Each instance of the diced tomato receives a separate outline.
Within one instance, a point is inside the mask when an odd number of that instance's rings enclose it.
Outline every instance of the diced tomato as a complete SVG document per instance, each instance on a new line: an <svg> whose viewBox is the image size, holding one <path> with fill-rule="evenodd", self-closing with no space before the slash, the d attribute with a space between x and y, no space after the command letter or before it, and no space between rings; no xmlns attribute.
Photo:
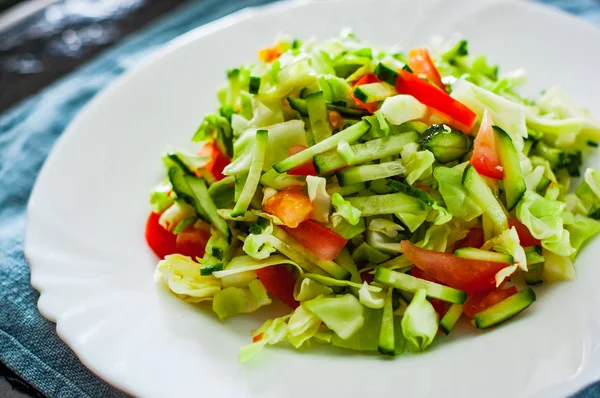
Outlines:
<svg viewBox="0 0 600 398"><path fill-rule="evenodd" d="M301 223L295 228L283 227L288 234L314 253L320 258L324 260L332 260L336 258L347 243L347 240L335 232L312 220L308 220Z"/></svg>
<svg viewBox="0 0 600 398"><path fill-rule="evenodd" d="M496 149L495 137L492 126L493 122L486 109L484 113L480 127L476 137L474 141L473 152L470 162L479 174L496 179L503 179L503 170Z"/></svg>
<svg viewBox="0 0 600 398"><path fill-rule="evenodd" d="M398 93L411 95L443 117L447 124L467 134L470 133L477 120L477 115L468 108L437 87L409 72L405 70L399 69L395 87Z"/></svg>
<svg viewBox="0 0 600 398"><path fill-rule="evenodd" d="M338 111L329 111L328 115L329 121L332 127L336 128L341 130L344 126L345 125L345 121Z"/></svg>
<svg viewBox="0 0 600 398"><path fill-rule="evenodd" d="M274 61L278 59L283 53L284 52L282 48L278 45L275 45L275 46L263 48L264 49L259 50L258 55L259 60L265 62L269 63Z"/></svg>
<svg viewBox="0 0 600 398"><path fill-rule="evenodd" d="M274 297L278 299L294 309L298 307L299 303L294 298L294 292L295 280L291 272L282 264L275 265L256 270L255 272L267 291Z"/></svg>
<svg viewBox="0 0 600 398"><path fill-rule="evenodd" d="M188 228L180 232L176 235L176 245L175 252L190 257L195 260L197 256L201 258L205 255L205 247L211 235L210 231L204 228L188 227Z"/></svg>
<svg viewBox="0 0 600 398"><path fill-rule="evenodd" d="M317 175L313 162L310 160L303 164L296 167L292 169L287 172L289 175L293 175L308 176L308 175L315 176ZM307 147L300 145L295 145L290 147L288 151L290 156L294 155L306 149Z"/></svg>
<svg viewBox="0 0 600 398"><path fill-rule="evenodd" d="M222 173L223 169L230 163L230 160L219 150L214 141L210 142L207 142L198 153L201 156L208 156L211 158L208 162L205 167L208 171L212 173L216 180L220 180L225 177Z"/></svg>
<svg viewBox="0 0 600 398"><path fill-rule="evenodd" d="M414 265L432 277L444 284L464 291L470 294L477 294L486 293L494 290L496 286L495 279L495 274L506 266L505 264L476 260L465 259L456 257L451 253L438 252L421 248L404 239L401 243L401 247L404 254Z"/></svg>
<svg viewBox="0 0 600 398"><path fill-rule="evenodd" d="M163 258L168 255L178 253L184 255L189 256L193 259L204 256L206 243L210 237L210 233L207 229L190 227L176 235L164 228L159 224L160 214L155 213L151 213L147 220L145 234L146 240L149 246L159 258Z"/></svg>
<svg viewBox="0 0 600 398"><path fill-rule="evenodd" d="M471 319L476 314L513 295L519 291L513 286L506 289L499 289L486 294L473 295L469 296L463 305L463 313Z"/></svg>
<svg viewBox="0 0 600 398"><path fill-rule="evenodd" d="M412 71L421 77L424 77L437 87L445 91L446 88L442 81L440 74L432 60L427 49L423 48L415 48L410 50L408 64Z"/></svg>
<svg viewBox="0 0 600 398"><path fill-rule="evenodd" d="M456 250L467 247L481 248L484 243L484 234L483 229L478 227L473 227L475 228L470 229L466 237L458 241L454 245L454 250Z"/></svg>
<svg viewBox="0 0 600 398"><path fill-rule="evenodd" d="M259 334L253 337L252 339L252 343L255 343L261 341L264 337L264 333L259 333Z"/></svg>
<svg viewBox="0 0 600 398"><path fill-rule="evenodd" d="M440 317L443 317L446 311L446 305L444 301L438 299L432 298L428 298L428 299ZM426 273L420 269L415 266L411 271L412 276L422 279L437 283L441 283L440 282Z"/></svg>
<svg viewBox="0 0 600 398"><path fill-rule="evenodd" d="M175 253L176 247L176 236L159 224L160 214L152 212L149 216L146 224L145 235L146 240L149 246L159 258L163 258L167 255Z"/></svg>
<svg viewBox="0 0 600 398"><path fill-rule="evenodd" d="M541 246L541 241L533 236L526 225L522 224L518 219L512 218L514 219L509 219L508 223L510 228L515 227L520 241L521 246L525 247L530 246Z"/></svg>
<svg viewBox="0 0 600 398"><path fill-rule="evenodd" d="M309 198L304 195L300 186L293 186L285 189L272 196L266 200L263 206L263 210L268 213L276 216L287 226L291 228L295 228L304 221L310 218L313 211L314 207Z"/></svg>
<svg viewBox="0 0 600 398"><path fill-rule="evenodd" d="M366 74L359 79L354 85L354 87L366 84L376 83L381 81L376 75L372 74ZM353 99L359 107L365 109L371 113L374 113L378 108L378 102L364 103L358 99L352 94Z"/></svg>

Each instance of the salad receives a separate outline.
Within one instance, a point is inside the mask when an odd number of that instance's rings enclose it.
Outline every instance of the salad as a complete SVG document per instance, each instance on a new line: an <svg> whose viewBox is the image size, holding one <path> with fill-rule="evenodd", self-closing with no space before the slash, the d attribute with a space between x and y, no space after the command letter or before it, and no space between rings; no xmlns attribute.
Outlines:
<svg viewBox="0 0 600 398"><path fill-rule="evenodd" d="M240 360L247 361L267 345L283 343L298 348L321 344L392 356L427 349L440 334L449 334L460 319L478 329L487 329L515 317L536 301L533 286L575 278L574 260L584 244L600 230L600 171L582 168L582 161L600 142L600 124L553 86L534 99L521 96L516 89L527 80L524 71L503 74L483 56L469 54L467 41L402 51L372 47L346 31L338 38L322 42L279 37L272 46L258 51L258 62L228 70L226 84L218 90L219 110L205 117L192 138L195 150L169 148L162 159L167 178L151 192L152 210L146 225L146 241L160 259L155 277L182 300L192 303L209 302L219 320L255 311L278 300L290 307L288 315L269 320L251 333L251 341L241 349Z"/></svg>

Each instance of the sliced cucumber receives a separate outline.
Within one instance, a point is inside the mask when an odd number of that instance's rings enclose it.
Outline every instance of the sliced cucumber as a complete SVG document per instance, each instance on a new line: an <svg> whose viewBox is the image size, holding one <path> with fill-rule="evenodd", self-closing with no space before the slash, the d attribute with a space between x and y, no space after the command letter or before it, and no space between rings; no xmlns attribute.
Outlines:
<svg viewBox="0 0 600 398"><path fill-rule="evenodd" d="M452 329L459 319L463 312L463 306L460 304L452 304L446 313L440 321L440 326L444 331L446 335L450 334Z"/></svg>
<svg viewBox="0 0 600 398"><path fill-rule="evenodd" d="M517 204L526 191L526 186L517 151L513 144L512 140L508 134L498 126L493 126L498 152L500 162L504 170L504 175L503 179L506 198L507 211L511 211Z"/></svg>
<svg viewBox="0 0 600 398"><path fill-rule="evenodd" d="M476 327L480 329L484 329L498 324L515 316L530 306L536 299L535 292L529 287L503 300L481 312L474 315L474 322Z"/></svg>
<svg viewBox="0 0 600 398"><path fill-rule="evenodd" d="M526 256L527 264L528 266L536 264L542 263L546 260L545 259L542 254L542 248L539 246L528 246L530 247L525 247L524 249Z"/></svg>
<svg viewBox="0 0 600 398"><path fill-rule="evenodd" d="M335 173L341 186L347 186L367 181L390 177L403 174L407 171L402 161L395 161L371 165L358 166L346 168Z"/></svg>
<svg viewBox="0 0 600 398"><path fill-rule="evenodd" d="M398 74L396 70L380 62L376 67L374 72L377 77L381 80L393 86L395 86Z"/></svg>
<svg viewBox="0 0 600 398"><path fill-rule="evenodd" d="M477 172L472 165L469 164L465 169L463 175L462 182L474 201L478 204L491 219L494 225L501 230L508 229L508 220L505 212L501 204L495 196L492 191L482 178Z"/></svg>
<svg viewBox="0 0 600 398"><path fill-rule="evenodd" d="M248 176L248 173L241 173L236 175L235 174L234 191L234 202L237 202L240 196L243 189Z"/></svg>
<svg viewBox="0 0 600 398"><path fill-rule="evenodd" d="M421 140L421 145L432 152L437 161L441 163L445 163L458 160L471 150L472 146L472 138L466 135L446 128L442 125L432 125L425 131L424 136Z"/></svg>
<svg viewBox="0 0 600 398"><path fill-rule="evenodd" d="M366 183L362 182L353 185L341 186L337 183L328 184L326 188L328 194L333 195L334 193L338 193L342 196L347 196L359 192L368 188Z"/></svg>
<svg viewBox="0 0 600 398"><path fill-rule="evenodd" d="M364 103L368 103L381 101L389 97L397 94L394 88L388 84L384 82L378 83L373 83L356 86L353 91L353 95L360 101Z"/></svg>
<svg viewBox="0 0 600 398"><path fill-rule="evenodd" d="M324 96L322 90L308 95L305 99L314 141L318 143L332 136L332 129L329 122L328 113Z"/></svg>
<svg viewBox="0 0 600 398"><path fill-rule="evenodd" d="M396 180L387 180L386 185L394 192L401 192L416 198L428 205L431 206L435 203L435 200L426 192L420 189L412 187L406 184Z"/></svg>
<svg viewBox="0 0 600 398"><path fill-rule="evenodd" d="M236 217L244 215L248 209L260 181L265 157L266 155L268 140L268 130L256 130L255 146L253 152L248 176L244 184L241 192L238 198L232 211L232 216Z"/></svg>
<svg viewBox="0 0 600 398"><path fill-rule="evenodd" d="M439 284L411 276L400 272L394 271L384 268L378 268L375 274L375 281L401 290L413 293L420 289L425 289L427 296L449 302L455 304L463 304L467 298L466 292Z"/></svg>
<svg viewBox="0 0 600 398"><path fill-rule="evenodd" d="M426 205L418 199L409 195L400 192L391 194L363 196L347 198L351 205L355 207L361 211L363 217L366 217L381 214L389 214L404 213L413 214L422 211L426 209Z"/></svg>
<svg viewBox="0 0 600 398"><path fill-rule="evenodd" d="M256 76L250 76L249 81L249 93L252 94L258 94L261 84L261 78Z"/></svg>
<svg viewBox="0 0 600 398"><path fill-rule="evenodd" d="M351 277L350 273L331 260L322 260L310 250L306 248L290 236L280 227L274 226L273 235L280 240L291 247L295 251L300 254L303 258L316 265L331 276L341 280L347 280ZM286 253L282 252L285 255L296 261Z"/></svg>
<svg viewBox="0 0 600 398"><path fill-rule="evenodd" d="M212 224L221 234L227 241L229 243L231 243L232 235L230 230L225 220L218 214L218 210L211 197L208 191L208 188L204 179L191 176L185 176L185 180L196 198L196 201L200 203L204 210L209 220Z"/></svg>
<svg viewBox="0 0 600 398"><path fill-rule="evenodd" d="M349 142L353 142L357 140L363 135L368 132L370 128L370 124L365 121L361 121L314 145L294 155L289 157L273 166L276 171L280 173L285 172L310 160L315 156L332 149L336 148L339 142L343 140Z"/></svg>
<svg viewBox="0 0 600 398"><path fill-rule="evenodd" d="M291 108L297 111L300 115L304 117L308 117L308 110L307 105L305 100L299 98L289 97L288 96L287 100Z"/></svg>
<svg viewBox="0 0 600 398"><path fill-rule="evenodd" d="M386 157L400 154L400 153L405 144L418 141L419 135L416 131L411 131L392 136L372 140L364 143L352 145L351 147L355 157L355 162L352 164L358 164ZM337 170L349 165L339 153L335 152L329 152L331 153L321 154L314 157L314 161L315 167L318 173L325 173L330 171ZM333 138L341 133L337 133Z"/></svg>
<svg viewBox="0 0 600 398"><path fill-rule="evenodd" d="M206 221L210 221L208 215L203 207L201 202L197 199L191 188L186 181L184 171L179 167L171 167L168 171L169 180L177 196L192 206L198 215L200 217Z"/></svg>
<svg viewBox="0 0 600 398"><path fill-rule="evenodd" d="M453 254L457 257L467 259L484 261L500 263L510 264L510 265L514 264L514 259L511 255L504 253L494 252L471 247L467 247L456 250Z"/></svg>
<svg viewBox="0 0 600 398"><path fill-rule="evenodd" d="M393 289L389 288L384 301L383 312L378 344L378 349L380 353L384 355L395 356L396 351L393 308L392 299Z"/></svg>
<svg viewBox="0 0 600 398"><path fill-rule="evenodd" d="M345 106L338 105L330 103L326 103L326 106L329 111L334 111L339 113L343 118L356 120L360 120L364 116L368 116L371 114L369 112L363 109L350 108ZM308 117L309 115L307 105L305 100L301 98L288 97L287 99L289 104L291 108L295 110L303 117Z"/></svg>
<svg viewBox="0 0 600 398"><path fill-rule="evenodd" d="M540 284L544 282L543 277L543 263L535 263L537 264L528 265L528 271L523 273L524 281L529 285L535 285Z"/></svg>

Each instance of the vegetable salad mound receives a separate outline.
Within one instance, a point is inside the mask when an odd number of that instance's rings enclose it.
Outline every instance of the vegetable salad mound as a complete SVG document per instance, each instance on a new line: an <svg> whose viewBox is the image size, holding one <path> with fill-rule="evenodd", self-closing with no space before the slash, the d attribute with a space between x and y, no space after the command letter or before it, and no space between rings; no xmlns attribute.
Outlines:
<svg viewBox="0 0 600 398"><path fill-rule="evenodd" d="M534 99L524 98L516 89L527 80L523 71L503 74L483 56L469 54L467 41L431 49L413 48L405 52L373 47L347 32L335 39L322 42L279 37L273 46L258 51L258 62L227 71L225 85L218 90L219 110L206 116L193 136L194 150L171 148L163 155L166 177L151 193L152 212L146 226L146 241L159 258L156 279L183 300L192 303L208 301L221 321L237 314L251 313L278 300L290 307L289 315L269 320L251 334L251 343L241 349L240 360L247 361L267 345L285 343L296 348L324 344L390 356L427 349L440 333L449 334L461 318L484 330L518 315L537 299L532 286L575 278L574 261L582 246L600 230L600 171L582 168L582 161L600 142L600 123L553 87ZM579 186L571 188L572 177L582 177Z"/></svg>

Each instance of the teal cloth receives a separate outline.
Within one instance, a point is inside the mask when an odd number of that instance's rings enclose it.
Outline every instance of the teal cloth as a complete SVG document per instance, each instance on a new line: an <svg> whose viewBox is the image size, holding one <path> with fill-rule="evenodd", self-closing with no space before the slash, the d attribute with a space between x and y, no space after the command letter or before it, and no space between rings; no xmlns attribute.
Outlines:
<svg viewBox="0 0 600 398"><path fill-rule="evenodd" d="M0 118L0 360L16 373L46 396L63 398L80 397L97 397L108 398L125 396L87 370L68 347L57 337L54 324L44 319L37 310L38 293L30 287L29 268L23 254L23 238L26 224L25 209L34 181L52 145L73 117L95 94L147 53L179 35L208 22L245 7L266 3L272 0L205 0L192 3L172 13L58 82L6 112ZM545 0L548 4L562 8L600 26L600 4L593 0ZM600 386L594 385L579 393L578 398L600 397Z"/></svg>

